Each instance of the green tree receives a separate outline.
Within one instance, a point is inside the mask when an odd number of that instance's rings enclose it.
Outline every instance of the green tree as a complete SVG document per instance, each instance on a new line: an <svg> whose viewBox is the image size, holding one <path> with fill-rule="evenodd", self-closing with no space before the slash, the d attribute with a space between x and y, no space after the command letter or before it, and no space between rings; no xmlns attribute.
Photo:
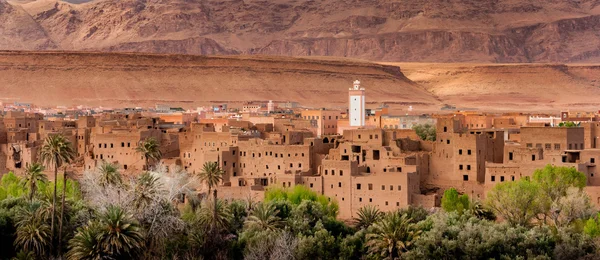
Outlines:
<svg viewBox="0 0 600 260"><path fill-rule="evenodd" d="M577 124L571 121L566 121L564 122L560 122L558 126L561 127L568 127L566 128L577 127L581 125L578 122Z"/></svg>
<svg viewBox="0 0 600 260"><path fill-rule="evenodd" d="M408 250L421 233L421 231L415 229L409 218L405 215L401 215L397 212L393 212L385 215L381 220L377 222L369 229L366 237L369 254L386 259L399 259L403 252Z"/></svg>
<svg viewBox="0 0 600 260"><path fill-rule="evenodd" d="M51 246L52 235L50 226L48 225L49 219L48 212L48 208L44 203L34 202L24 208L21 208L17 214L16 233L15 246L26 252L32 252L39 258L43 258L48 253Z"/></svg>
<svg viewBox="0 0 600 260"><path fill-rule="evenodd" d="M487 195L487 204L494 212L513 225L529 226L531 219L541 213L540 200L540 188L538 184L525 179L522 179L518 181L504 182L496 185Z"/></svg>
<svg viewBox="0 0 600 260"><path fill-rule="evenodd" d="M44 169L44 166L38 163L33 163L27 167L25 171L25 175L22 181L24 186L24 187L28 188L29 192L28 196L30 201L32 201L35 194L38 188L38 182L47 182L47 176L43 173Z"/></svg>
<svg viewBox="0 0 600 260"><path fill-rule="evenodd" d="M134 189L133 193L134 199L133 198L134 207L137 209L143 208L151 204L155 200L157 196L160 192L162 186L158 178L149 172L145 172L138 176Z"/></svg>
<svg viewBox="0 0 600 260"><path fill-rule="evenodd" d="M103 187L105 188L110 185L119 186L123 184L123 181L117 165L104 161L98 168L99 174L100 172L100 177L99 184Z"/></svg>
<svg viewBox="0 0 600 260"><path fill-rule="evenodd" d="M419 124L413 126L413 129L416 133L422 140L431 141L435 141L436 139L436 130L434 126L430 124Z"/></svg>
<svg viewBox="0 0 600 260"><path fill-rule="evenodd" d="M321 204L323 209L325 210L325 214L332 217L336 217L339 211L339 206L335 200L332 200L326 196L318 194L307 187L303 185L297 185L292 189L270 188L265 192L265 202L285 201L289 201L293 206L298 206L304 201L312 201ZM284 213L284 211L280 209L280 213Z"/></svg>
<svg viewBox="0 0 600 260"><path fill-rule="evenodd" d="M142 248L144 244L144 240L141 229L138 222L129 214L121 208L116 206L109 206L99 217L99 221L90 221L86 226L79 228L75 236L69 242L69 251L67 255L68 259L130 259L135 258Z"/></svg>
<svg viewBox="0 0 600 260"><path fill-rule="evenodd" d="M152 137L148 137L150 138L147 138L143 141L139 143L135 150L139 153L142 154L145 160L145 170L150 170L150 160L157 161L161 160L162 154L162 153L160 149L160 145L156 139Z"/></svg>
<svg viewBox="0 0 600 260"><path fill-rule="evenodd" d="M587 220L584 227L584 233L585 233L590 236L596 238L596 237L600 237L600 213L599 213L594 217L592 217Z"/></svg>
<svg viewBox="0 0 600 260"><path fill-rule="evenodd" d="M52 210L51 233L54 234L55 213L56 213L57 181L58 169L62 166L70 163L76 156L70 141L61 134L48 136L46 139L40 150L40 157L42 162L48 166L54 168L54 183L53 206ZM59 243L58 250L60 256L62 244L62 226L64 214L64 209L65 189L63 189L62 199L61 218L59 229ZM63 174L63 187L66 187L67 176L66 171ZM55 237L52 234L52 240ZM55 244L53 240L51 245Z"/></svg>
<svg viewBox="0 0 600 260"><path fill-rule="evenodd" d="M357 216L353 219L355 227L359 229L365 229L369 227L374 223L378 221L382 218L384 214L375 206L371 205L360 207L357 212Z"/></svg>
<svg viewBox="0 0 600 260"><path fill-rule="evenodd" d="M470 203L468 195L464 194L461 196L455 188L451 188L446 190L445 190L441 201L441 205L444 210L448 212L457 211L460 215L466 210L470 209Z"/></svg>
<svg viewBox="0 0 600 260"><path fill-rule="evenodd" d="M278 212L274 204L268 203L261 203L253 210L251 215L247 219L245 223L247 229L255 230L268 231L277 231L282 227L283 223L279 217L277 216Z"/></svg>
<svg viewBox="0 0 600 260"><path fill-rule="evenodd" d="M216 162L205 162L198 176L201 182L205 183L208 187L208 195L213 191L213 200L216 202L212 204L217 207L218 203L216 203L217 199L217 191L216 187L223 178L224 172L219 166ZM214 214L217 214L217 210L216 208L213 210ZM214 216L213 219L216 220L218 216Z"/></svg>
<svg viewBox="0 0 600 260"><path fill-rule="evenodd" d="M536 169L531 180L539 185L539 195L538 193L541 208L541 212L544 217L544 222L547 222L549 217L556 213L552 208L553 204L556 204L560 198L567 195L567 190L572 187L582 190L585 186L587 182L586 175L578 171L573 167L563 167L548 165L541 169Z"/></svg>

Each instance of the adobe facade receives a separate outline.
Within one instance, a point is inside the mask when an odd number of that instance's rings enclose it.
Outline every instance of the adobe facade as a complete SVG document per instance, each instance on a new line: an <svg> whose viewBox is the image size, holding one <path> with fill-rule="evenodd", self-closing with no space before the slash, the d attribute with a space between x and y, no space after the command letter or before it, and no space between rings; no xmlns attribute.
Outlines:
<svg viewBox="0 0 600 260"><path fill-rule="evenodd" d="M82 116L72 120L60 119L50 120L37 113L8 112L0 120L0 169L21 174L27 166L38 160L39 150L45 138L52 135L62 134L73 143L77 158L72 166L78 173L94 169L105 161L116 163L124 174L134 175L146 170L144 157L135 150L143 140L154 137L159 143L163 157L160 163L176 164L192 175L199 174L205 162L216 161L225 173L218 188L220 197L260 200L269 187L289 188L303 185L336 201L340 206L340 219L354 218L356 210L366 205L375 205L385 211L413 205L428 207L439 206L444 189L455 188L473 198L484 199L486 193L498 183L530 177L534 171L547 165L574 167L585 174L588 179L586 190L596 206L600 205L600 177L596 164L600 159L597 141L600 134L597 121L582 121L578 127L552 127L554 122L528 121L533 116L522 114L506 114L498 115L467 112L433 116L411 116L419 122L435 123L436 129L436 141L421 141L413 129L402 129L400 117L387 116L382 110L367 118L366 127L351 127L344 111L297 109L293 114L259 114L247 113L237 117L199 118L190 114L177 112L172 115L145 113L134 110ZM205 192L207 187L197 187L198 192ZM47 169L47 174L53 174L52 169Z"/></svg>

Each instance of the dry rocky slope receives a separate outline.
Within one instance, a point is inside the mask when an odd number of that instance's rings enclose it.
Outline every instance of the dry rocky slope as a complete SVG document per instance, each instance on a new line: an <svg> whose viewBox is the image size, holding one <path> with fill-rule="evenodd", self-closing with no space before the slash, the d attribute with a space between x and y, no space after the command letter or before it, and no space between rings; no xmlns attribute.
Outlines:
<svg viewBox="0 0 600 260"><path fill-rule="evenodd" d="M19 50L87 50L195 54L252 54L298 56L326 56L351 57L376 61L460 62L495 62L499 63L530 62L591 63L600 62L600 0L551 0L543 1L497 0L323 0L316 1L292 0L99 0L78 4L52 0L22 1L0 0L0 49Z"/></svg>
<svg viewBox="0 0 600 260"><path fill-rule="evenodd" d="M445 103L454 105L460 108L475 108L485 111L543 111L552 112L568 110L578 110L597 111L600 104L600 65L520 64L461 64L393 63L383 63L389 65L400 66L407 78L422 86Z"/></svg>
<svg viewBox="0 0 600 260"><path fill-rule="evenodd" d="M227 102L235 104L254 100L295 101L307 106L337 108L347 107L349 89L354 79L360 79L368 90L369 102L391 102L394 106L439 107L441 103L427 91L404 76L398 67L359 61L344 60L291 58L255 56L205 56L144 54L37 52L5 51L0 53L0 102L32 102L38 105L86 105L119 107L152 106L159 102L191 108L205 104Z"/></svg>

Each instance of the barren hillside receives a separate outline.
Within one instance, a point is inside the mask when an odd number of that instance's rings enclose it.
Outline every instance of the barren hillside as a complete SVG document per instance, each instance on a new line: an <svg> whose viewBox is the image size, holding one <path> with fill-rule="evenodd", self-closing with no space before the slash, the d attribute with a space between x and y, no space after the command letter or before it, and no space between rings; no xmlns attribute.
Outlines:
<svg viewBox="0 0 600 260"><path fill-rule="evenodd" d="M600 65L520 64L500 64L496 65L484 64L438 64L416 63L385 63L389 65L400 66L404 74L411 80L424 87L433 94L440 98L442 102L465 108L477 108L482 110L507 111L544 111L581 110L596 111L600 105Z"/></svg>
<svg viewBox="0 0 600 260"><path fill-rule="evenodd" d="M166 103L190 108L208 103L258 101L295 101L307 106L347 108L348 91L354 79L360 79L368 92L368 100L373 107L375 102L393 101L395 105L439 108L439 101L421 87L405 78L398 67L348 60L288 58L276 58L259 56L217 57L174 55L82 53L44 52L0 52L0 102L32 102L38 105L94 105L124 107L129 106L152 106L157 103Z"/></svg>
<svg viewBox="0 0 600 260"><path fill-rule="evenodd" d="M196 54L252 54L298 56L326 56L349 57L378 61L463 62L600 62L600 0L579 0L575 1L555 0L542 1L496 0L331 0L314 1L282 0L99 0L78 4L52 0L18 0L12 1L0 0L0 49L21 50L90 50Z"/></svg>

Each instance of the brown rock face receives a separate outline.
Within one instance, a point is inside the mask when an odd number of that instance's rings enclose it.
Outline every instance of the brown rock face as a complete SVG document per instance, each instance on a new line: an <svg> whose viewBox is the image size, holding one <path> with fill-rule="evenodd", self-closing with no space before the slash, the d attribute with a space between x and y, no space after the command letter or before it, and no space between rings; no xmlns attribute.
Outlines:
<svg viewBox="0 0 600 260"><path fill-rule="evenodd" d="M600 62L600 0L565 1L561 0L537 1L505 0L335 0L309 1L283 0L262 1L258 0L123 0L119 1L101 0L79 4L50 0L41 0L20 4L0 0L0 49L38 50L43 49L74 50L91 50L193 54L265 54L269 55L354 57L371 60L396 61L446 62Z"/></svg>

